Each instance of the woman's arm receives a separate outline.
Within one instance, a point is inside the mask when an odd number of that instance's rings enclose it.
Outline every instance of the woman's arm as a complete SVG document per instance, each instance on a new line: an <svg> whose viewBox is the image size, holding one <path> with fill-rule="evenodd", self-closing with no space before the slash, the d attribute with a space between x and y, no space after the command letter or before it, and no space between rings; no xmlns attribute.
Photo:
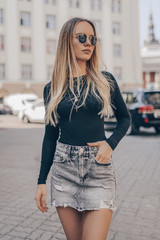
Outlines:
<svg viewBox="0 0 160 240"><path fill-rule="evenodd" d="M53 159L56 147L57 140L59 136L59 125L58 125L55 127L49 123L50 124L45 125L45 132L43 141L42 146L41 158L41 162L40 171L37 184L46 184L47 177L51 167L53 163ZM50 99L49 96L50 89L51 85L50 81L44 88L43 95L44 102L45 108L46 109Z"/></svg>
<svg viewBox="0 0 160 240"><path fill-rule="evenodd" d="M111 90L111 102L115 107L116 108L112 108L115 116L117 120L117 125L112 134L109 138L106 138L106 141L110 146L113 150L115 149L122 138L123 138L127 131L131 123L131 117L126 105L121 94L119 87L117 83L117 82L112 74L108 72L104 72L102 73L106 76L107 74L114 83L114 90Z"/></svg>

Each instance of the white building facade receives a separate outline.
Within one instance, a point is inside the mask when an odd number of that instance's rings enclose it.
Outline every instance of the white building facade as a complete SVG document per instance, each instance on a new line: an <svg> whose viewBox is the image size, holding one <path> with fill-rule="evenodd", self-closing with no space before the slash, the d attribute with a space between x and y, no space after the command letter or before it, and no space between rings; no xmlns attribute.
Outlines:
<svg viewBox="0 0 160 240"><path fill-rule="evenodd" d="M154 31L154 27L152 14L151 12L149 18L148 33L148 37L146 41L145 40L144 45L141 51L142 60L143 78L143 87L150 89L160 89L160 42L155 37Z"/></svg>
<svg viewBox="0 0 160 240"><path fill-rule="evenodd" d="M0 89L11 84L20 84L25 86L25 88L29 88L35 84L42 84L51 79L52 72L55 58L57 42L60 30L63 24L72 17L84 17L93 20L96 24L100 42L103 58L108 70L115 76L120 86L125 87L141 86L142 82L142 78L139 36L139 17L138 0L53 0L1 0L0 3Z"/></svg>

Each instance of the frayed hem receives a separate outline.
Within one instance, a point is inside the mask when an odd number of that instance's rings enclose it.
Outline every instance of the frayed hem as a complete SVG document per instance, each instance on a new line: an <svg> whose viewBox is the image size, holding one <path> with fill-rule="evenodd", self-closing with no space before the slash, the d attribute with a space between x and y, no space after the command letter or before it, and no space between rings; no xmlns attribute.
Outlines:
<svg viewBox="0 0 160 240"><path fill-rule="evenodd" d="M99 210L103 208L105 208L109 209L114 212L115 212L116 208L117 207L111 207L108 205L109 206L106 205L105 207L101 207L97 208L98 207L92 208L85 208L81 209L83 208L78 208L78 207L68 203L61 203L63 204L59 203L60 204L53 202L49 205L51 205L51 208L58 207L62 207L66 208L67 207L71 207L79 211L80 212L85 211L89 210L87 211L94 210Z"/></svg>

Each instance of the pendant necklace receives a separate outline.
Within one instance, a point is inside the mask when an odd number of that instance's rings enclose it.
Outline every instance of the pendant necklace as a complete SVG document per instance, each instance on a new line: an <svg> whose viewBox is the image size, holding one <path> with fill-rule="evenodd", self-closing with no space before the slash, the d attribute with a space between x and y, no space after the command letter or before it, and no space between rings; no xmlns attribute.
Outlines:
<svg viewBox="0 0 160 240"><path fill-rule="evenodd" d="M79 100L77 96L74 97L74 102L72 97L71 99L71 96L69 92L69 88L68 90L70 100L74 103L73 104L70 112L70 116L69 118L71 121L71 115L74 107L75 105L76 112L78 112L78 108L82 95L84 88L85 84L86 86L86 81L83 85L82 89L80 94L81 94L79 98Z"/></svg>

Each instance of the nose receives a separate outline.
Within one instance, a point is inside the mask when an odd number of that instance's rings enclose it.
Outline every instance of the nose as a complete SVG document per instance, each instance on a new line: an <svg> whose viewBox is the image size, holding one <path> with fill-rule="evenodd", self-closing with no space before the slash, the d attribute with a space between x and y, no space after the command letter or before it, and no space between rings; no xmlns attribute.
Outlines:
<svg viewBox="0 0 160 240"><path fill-rule="evenodd" d="M85 46L89 46L87 45L91 46L91 43L89 37L87 37L85 44L84 42Z"/></svg>

